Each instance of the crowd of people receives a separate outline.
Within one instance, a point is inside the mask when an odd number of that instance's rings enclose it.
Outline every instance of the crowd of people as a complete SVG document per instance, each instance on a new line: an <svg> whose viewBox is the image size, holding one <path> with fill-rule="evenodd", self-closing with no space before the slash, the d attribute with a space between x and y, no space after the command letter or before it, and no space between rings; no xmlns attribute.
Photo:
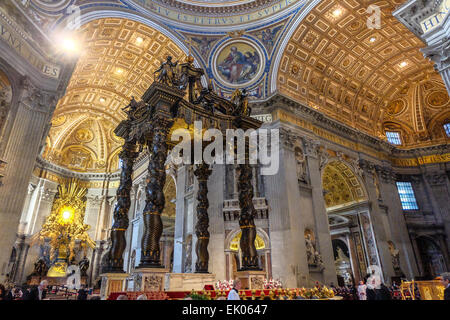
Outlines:
<svg viewBox="0 0 450 320"><path fill-rule="evenodd" d="M83 286L80 287L80 289L73 291L68 290L68 288L61 286L49 286L47 280L42 280L39 285L35 286L26 285L22 286L15 286L7 289L4 285L0 284L0 300L44 300L48 299L48 296L51 295L55 296L59 294L66 298L70 297L75 296L77 300L92 300L100 298L96 296L92 296L92 289L87 289Z"/></svg>
<svg viewBox="0 0 450 320"><path fill-rule="evenodd" d="M16 286L7 290L4 285L0 284L0 300L44 300L46 296L48 285L48 281L44 280L37 286L22 286L24 287Z"/></svg>
<svg viewBox="0 0 450 320"><path fill-rule="evenodd" d="M380 287L376 289L367 286L366 281L360 281L360 284L357 286L350 285L342 286L335 287L334 285L331 286L334 291L336 296L342 296L344 300L401 300L401 295L399 286L395 282L389 287L383 284L380 284Z"/></svg>
<svg viewBox="0 0 450 320"><path fill-rule="evenodd" d="M342 296L344 300L401 300L400 286L395 282L389 287L382 282L379 275L373 273L367 276L365 280L361 281L357 287L350 285L336 287L332 282L331 286L336 296ZM16 286L6 290L4 285L0 284L0 300L45 300L48 292L53 294L57 294L59 290L64 290L67 294L67 288L55 286L49 288L47 280L43 280L38 286ZM90 295L90 300L100 299L100 297L92 294L92 289L88 290L83 286L75 292L77 300L88 300ZM450 273L444 273L440 278L444 288L444 300L450 300ZM239 291L241 288L241 281L237 279L233 282L233 286L228 295L227 300L240 300ZM415 299L420 301L420 294L416 287ZM120 295L116 300L128 300L126 295ZM147 296L143 294L136 299L139 300L147 300Z"/></svg>

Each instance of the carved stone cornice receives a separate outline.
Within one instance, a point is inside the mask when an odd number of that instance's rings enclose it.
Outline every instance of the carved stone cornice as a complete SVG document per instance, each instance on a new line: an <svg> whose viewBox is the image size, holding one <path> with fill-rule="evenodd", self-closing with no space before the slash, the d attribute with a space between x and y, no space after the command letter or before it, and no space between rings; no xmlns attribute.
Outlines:
<svg viewBox="0 0 450 320"><path fill-rule="evenodd" d="M103 180L118 180L120 177L120 172L110 173L83 173L75 172L52 163L45 159L40 156L36 157L36 166L41 169L48 171L64 178L75 178L79 179L83 181L96 180L100 179Z"/></svg>
<svg viewBox="0 0 450 320"><path fill-rule="evenodd" d="M298 117L307 121L316 126L324 129L351 141L361 143L374 149L390 153L394 151L396 147L383 140L368 135L329 117L314 109L292 99L280 93L277 93L263 101L252 103L252 109L259 109L271 112L278 109L287 111Z"/></svg>
<svg viewBox="0 0 450 320"><path fill-rule="evenodd" d="M394 156L423 156L433 154L437 154L435 153L442 154L449 153L450 151L450 145L448 144L439 144L441 145L436 145L424 147L409 149L395 149L392 154Z"/></svg>
<svg viewBox="0 0 450 320"><path fill-rule="evenodd" d="M391 14L395 17L411 31L420 38L423 34L423 31L421 27L421 22L428 17L435 13L437 8L443 0L434 0L430 1L418 0L410 0L400 6Z"/></svg>
<svg viewBox="0 0 450 320"><path fill-rule="evenodd" d="M422 181L422 175L418 174L397 174L397 179L401 181L408 181L414 184L420 184Z"/></svg>

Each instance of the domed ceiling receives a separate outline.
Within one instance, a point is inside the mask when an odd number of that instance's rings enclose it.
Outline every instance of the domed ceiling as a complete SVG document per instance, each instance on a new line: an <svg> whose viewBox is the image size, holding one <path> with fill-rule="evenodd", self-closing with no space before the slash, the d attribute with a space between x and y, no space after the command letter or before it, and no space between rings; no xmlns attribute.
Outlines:
<svg viewBox="0 0 450 320"><path fill-rule="evenodd" d="M444 141L443 128L437 128L436 122L449 112L450 101L442 80L430 61L424 58L419 49L425 45L410 31L392 16L392 11L405 0L374 1L334 0L324 0L307 15L297 28L290 39L282 56L277 77L277 87L279 91L352 127L377 137L384 138L384 129L394 128L405 133L404 146L416 146L428 144L435 137ZM368 29L367 22L369 15L366 10L371 3L381 7L381 29ZM438 133L430 132L435 126Z"/></svg>
<svg viewBox="0 0 450 320"><path fill-rule="evenodd" d="M83 26L79 33L83 47L83 51L72 76L65 95L58 103L55 111L44 154L44 158L68 169L83 172L115 172L118 168L118 155L122 141L112 133L121 120L125 119L125 114L121 109L127 105L132 97L140 98L153 81L153 73L168 55L173 56L175 61L185 59L185 54L169 39L159 32L142 24L124 19L101 19L89 23Z"/></svg>
<svg viewBox="0 0 450 320"><path fill-rule="evenodd" d="M204 0L130 0L139 6L149 11L172 21L178 24L190 24L208 27L224 27L249 23L253 23L260 20L269 19L274 16L279 15L298 7L307 2L306 0L214 0L210 1Z"/></svg>

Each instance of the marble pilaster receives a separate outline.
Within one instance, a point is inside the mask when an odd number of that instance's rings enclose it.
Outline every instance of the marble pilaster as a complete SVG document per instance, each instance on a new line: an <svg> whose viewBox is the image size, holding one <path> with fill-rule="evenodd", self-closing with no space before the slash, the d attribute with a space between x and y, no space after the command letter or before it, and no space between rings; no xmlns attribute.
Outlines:
<svg viewBox="0 0 450 320"><path fill-rule="evenodd" d="M185 211L185 193L186 189L185 187L187 180L187 166L180 166L177 171L177 175L176 202L176 215L175 220L174 243L174 249L173 268L172 272L177 273L182 273L184 269L185 245L184 244L186 216Z"/></svg>
<svg viewBox="0 0 450 320"><path fill-rule="evenodd" d="M328 155L325 151L321 151L317 142L306 138L303 140L305 148L305 154L307 161L307 165L309 173L314 214L316 237L316 241L317 249L322 257L324 267L323 274L323 280L325 284L337 283L337 275L334 260L334 256L328 219L328 215L326 209L323 192L321 171L328 161Z"/></svg>
<svg viewBox="0 0 450 320"><path fill-rule="evenodd" d="M280 149L276 150L272 145L271 152L279 152L279 171L274 175L269 175L264 177L266 197L267 197L270 210L269 215L271 256L272 266L272 276L276 279L280 279L285 287L296 287L306 285L309 272L307 262L305 242L303 236L305 228L302 219L303 212L299 206L300 202L300 195L297 177L291 172L296 172L296 167L295 156L292 145L290 141L297 138L289 132L280 129Z"/></svg>
<svg viewBox="0 0 450 320"><path fill-rule="evenodd" d="M225 244L225 235L224 233L225 227L223 215L223 208L225 189L225 182L223 178L225 175L225 165L214 164L212 167L212 172L208 180L208 197L209 205L208 212L210 221L209 226L210 238L208 247L209 257L209 272L216 276L216 280L224 280L226 277L226 267Z"/></svg>

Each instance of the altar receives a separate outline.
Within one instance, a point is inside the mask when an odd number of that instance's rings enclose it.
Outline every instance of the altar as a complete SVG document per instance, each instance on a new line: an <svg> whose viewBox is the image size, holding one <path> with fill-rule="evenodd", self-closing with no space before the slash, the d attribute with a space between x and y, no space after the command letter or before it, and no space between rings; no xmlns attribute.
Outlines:
<svg viewBox="0 0 450 320"><path fill-rule="evenodd" d="M26 283L31 286L39 285L41 281L45 280L47 281L49 286L63 286L67 285L67 281L68 277L50 277L44 276L46 277L36 276L32 276L28 282ZM81 276L80 279L80 284L86 286L88 285L88 277L86 276Z"/></svg>
<svg viewBox="0 0 450 320"><path fill-rule="evenodd" d="M180 291L203 290L206 285L210 285L214 287L215 281L215 275L208 273L167 273L165 283L165 291Z"/></svg>

